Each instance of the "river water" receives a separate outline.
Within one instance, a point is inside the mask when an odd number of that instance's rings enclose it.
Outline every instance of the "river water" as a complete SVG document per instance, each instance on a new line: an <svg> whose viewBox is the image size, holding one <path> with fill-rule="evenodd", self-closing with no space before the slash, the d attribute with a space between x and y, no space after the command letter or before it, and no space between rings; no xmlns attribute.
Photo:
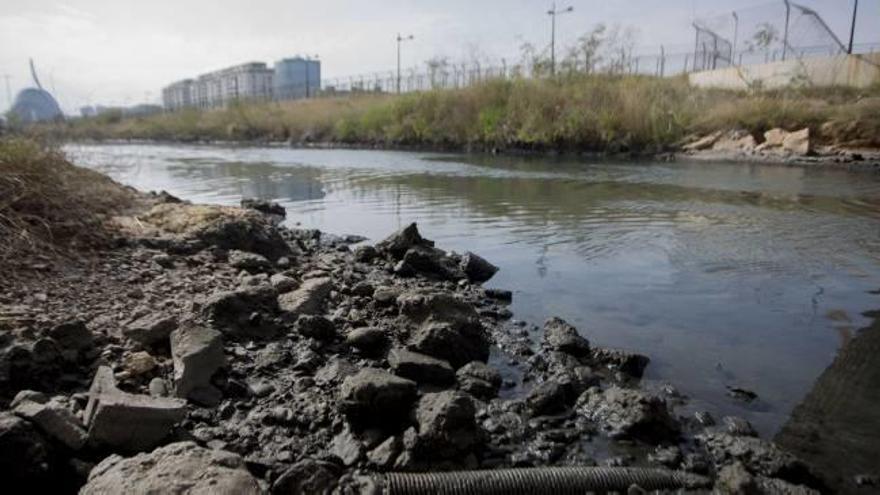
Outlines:
<svg viewBox="0 0 880 495"><path fill-rule="evenodd" d="M709 410L717 417L732 414L748 418L765 438L775 435L842 349L872 322L865 313L880 306L880 176L829 170L719 163L614 162L585 159L499 157L375 151L144 145L70 145L66 149L75 163L94 168L141 190L163 190L196 202L235 204L244 196L277 200L287 208L289 224L340 234L360 234L376 241L412 221L442 248L480 253L502 269L488 285L514 290L514 317L535 324L557 314L570 322L595 344L646 353L652 359L644 378L650 387L671 383L692 399L688 408ZM759 398L749 404L727 395L727 386L753 390ZM869 402L864 415L876 415L880 396ZM876 394L880 387L873 377L866 389ZM880 355L870 365L880 368Z"/></svg>

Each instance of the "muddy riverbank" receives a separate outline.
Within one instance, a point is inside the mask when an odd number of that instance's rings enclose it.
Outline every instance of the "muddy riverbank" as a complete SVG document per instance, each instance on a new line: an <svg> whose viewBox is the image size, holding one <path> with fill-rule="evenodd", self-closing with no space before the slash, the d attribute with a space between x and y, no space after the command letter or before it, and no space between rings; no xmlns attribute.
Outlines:
<svg viewBox="0 0 880 495"><path fill-rule="evenodd" d="M720 162L741 163L770 166L837 169L860 173L880 173L880 150L873 148L863 148L824 146L813 148L807 154L778 151L755 151L755 146L743 148L727 148L722 145L717 149L713 149L714 142L705 148L690 149L680 146L671 146L666 149L653 151L602 151L533 147L498 147L413 144L367 143L288 141L233 140L185 141L141 139L105 139L99 140L81 139L70 145L186 145L234 147L243 148L268 148L314 150L371 150L440 153L462 153L482 155L535 158L547 157L560 158L610 160L643 160L663 162L699 163L704 162L716 163Z"/></svg>
<svg viewBox="0 0 880 495"><path fill-rule="evenodd" d="M141 195L143 209L113 219L116 237L106 249L71 257L33 256L17 261L1 294L3 337L0 353L0 458L15 487L86 493L171 487L215 487L215 493L359 493L383 489L381 473L567 466L635 467L686 472L684 488L731 492L823 489L823 482L804 463L757 435L741 418L679 413L689 401L672 386L650 392L639 385L650 356L592 346L588 335L558 318L537 326L512 319L509 290L482 288L498 269L476 254L443 252L411 225L371 247L357 238L278 226L285 209L266 202L246 202L244 208L192 205L165 194ZM748 400L749 390L733 391Z"/></svg>

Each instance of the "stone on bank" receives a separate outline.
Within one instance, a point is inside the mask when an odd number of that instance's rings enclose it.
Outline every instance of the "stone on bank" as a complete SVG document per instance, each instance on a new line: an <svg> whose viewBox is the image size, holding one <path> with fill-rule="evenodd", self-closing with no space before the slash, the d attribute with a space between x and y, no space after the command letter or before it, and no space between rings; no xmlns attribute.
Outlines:
<svg viewBox="0 0 880 495"><path fill-rule="evenodd" d="M241 457L231 452L201 448L193 442L178 442L127 459L115 454L103 460L91 471L87 484L79 491L80 495L103 495L111 493L127 493L132 494L163 493L199 495L257 495L263 493L256 479L248 472Z"/></svg>
<svg viewBox="0 0 880 495"><path fill-rule="evenodd" d="M148 450L160 444L170 433L173 426L185 417L185 401L179 399L154 397L123 392L116 387L112 371L109 367L103 366L98 368L89 392L89 400L84 413L84 421L88 428L88 441L90 445L109 448L115 451L126 452L134 452Z"/></svg>
<svg viewBox="0 0 880 495"><path fill-rule="evenodd" d="M221 400L221 393L211 384L211 379L215 373L225 365L222 334L216 330L193 324L188 324L174 331L170 337L171 351L174 368L174 379L175 393L177 397L189 399L201 404L216 405Z"/></svg>

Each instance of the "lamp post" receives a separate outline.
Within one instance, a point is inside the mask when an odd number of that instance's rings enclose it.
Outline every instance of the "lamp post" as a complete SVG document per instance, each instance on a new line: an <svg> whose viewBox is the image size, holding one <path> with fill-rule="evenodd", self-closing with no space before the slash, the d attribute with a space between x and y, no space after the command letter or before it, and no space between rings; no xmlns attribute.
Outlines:
<svg viewBox="0 0 880 495"><path fill-rule="evenodd" d="M551 19L551 75L555 77L556 68L555 49L556 21L556 17L563 14L570 13L574 10L572 6L559 10L558 11L554 2L552 8L552 9L547 12Z"/></svg>
<svg viewBox="0 0 880 495"><path fill-rule="evenodd" d="M857 16L858 4L858 0L855 0L853 10L853 14L851 28L849 43L848 48L848 54L853 54L854 36L855 31Z"/></svg>
<svg viewBox="0 0 880 495"><path fill-rule="evenodd" d="M414 35L409 35L405 37L401 36L399 32L397 35L397 68L396 87L396 91L399 95L401 91L401 44L405 41L409 41L414 39Z"/></svg>

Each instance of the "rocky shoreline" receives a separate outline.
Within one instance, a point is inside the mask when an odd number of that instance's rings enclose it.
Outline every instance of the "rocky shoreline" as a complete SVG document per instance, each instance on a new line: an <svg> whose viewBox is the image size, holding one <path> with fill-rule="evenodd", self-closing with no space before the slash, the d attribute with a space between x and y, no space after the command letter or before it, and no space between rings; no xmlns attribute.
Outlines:
<svg viewBox="0 0 880 495"><path fill-rule="evenodd" d="M775 127L760 136L760 141L747 131L739 130L724 132L719 131L705 135L695 135L685 139L676 158L686 161L723 161L772 165L837 168L855 172L880 172L880 151L870 148L860 148L849 146L824 146L817 144L809 128L791 132ZM827 135L834 135L842 132L829 123L823 133Z"/></svg>
<svg viewBox="0 0 880 495"><path fill-rule="evenodd" d="M28 276L0 290L0 467L14 493L33 490L63 493L393 493L382 473L493 470L567 466L632 467L685 476L684 491L734 493L815 493L826 488L805 463L755 434L745 419L726 417L717 422L707 413L681 418L675 408L687 401L671 386L656 394L639 387L640 378L650 359L643 355L595 347L577 329L557 317L538 327L511 319L511 291L481 287L498 269L475 253L447 253L422 236L414 223L371 247L355 236L341 237L279 226L285 209L262 201L244 201L241 208L193 205L163 193L147 196L148 209L113 219L119 234L112 248L74 260L32 259L21 264ZM642 493L635 482L616 491Z"/></svg>

